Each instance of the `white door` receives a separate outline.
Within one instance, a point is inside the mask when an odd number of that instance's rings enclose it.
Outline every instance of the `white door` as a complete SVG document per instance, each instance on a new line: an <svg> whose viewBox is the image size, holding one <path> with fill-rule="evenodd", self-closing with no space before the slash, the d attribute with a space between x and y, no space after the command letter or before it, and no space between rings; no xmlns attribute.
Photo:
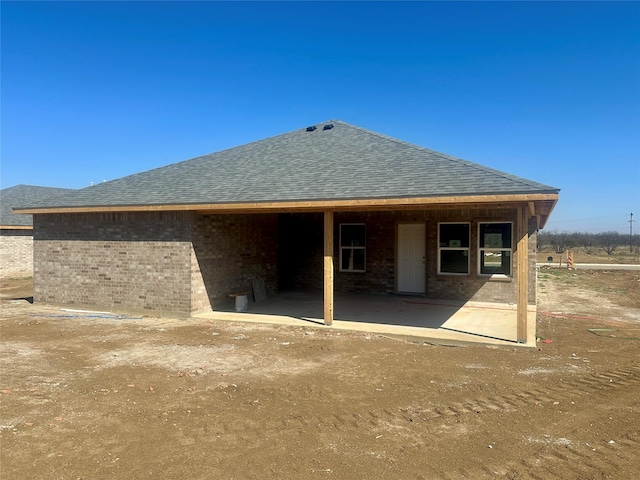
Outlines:
<svg viewBox="0 0 640 480"><path fill-rule="evenodd" d="M425 293L425 268L426 264L425 235L425 223L398 224L398 291L405 293Z"/></svg>

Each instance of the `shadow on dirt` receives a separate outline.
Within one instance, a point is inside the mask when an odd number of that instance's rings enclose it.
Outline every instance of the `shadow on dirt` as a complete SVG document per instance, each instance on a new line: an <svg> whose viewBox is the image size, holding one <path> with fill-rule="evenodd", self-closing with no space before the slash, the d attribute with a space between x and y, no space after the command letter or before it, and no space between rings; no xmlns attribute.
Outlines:
<svg viewBox="0 0 640 480"><path fill-rule="evenodd" d="M35 303L34 302L34 300L33 296L30 296L26 297L10 298L9 300L13 301L17 301L24 300L31 304Z"/></svg>

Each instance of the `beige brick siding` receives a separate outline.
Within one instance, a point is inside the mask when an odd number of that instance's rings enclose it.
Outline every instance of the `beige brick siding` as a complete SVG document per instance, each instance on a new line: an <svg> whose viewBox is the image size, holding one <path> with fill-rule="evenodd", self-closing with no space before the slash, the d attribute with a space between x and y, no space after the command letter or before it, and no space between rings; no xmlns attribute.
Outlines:
<svg viewBox="0 0 640 480"><path fill-rule="evenodd" d="M33 234L31 230L11 229L2 229L0 232L0 278L19 278L32 276L33 272Z"/></svg>
<svg viewBox="0 0 640 480"><path fill-rule="evenodd" d="M191 213L163 213L55 214L34 216L35 251L34 256L34 301L40 302L131 311L185 314L190 313L191 277L188 267L191 261L190 225Z"/></svg>
<svg viewBox="0 0 640 480"><path fill-rule="evenodd" d="M202 273L197 255L193 245L190 246L190 259L191 289L190 310L190 314L210 311L212 307Z"/></svg>
<svg viewBox="0 0 640 480"><path fill-rule="evenodd" d="M269 296L277 292L277 215L199 215L189 212L151 212L147 213L121 213L36 215L35 224L36 247L34 289L34 301L68 305L91 306L109 309L187 315L230 301L229 292L240 289L250 289L252 280L263 279Z"/></svg>

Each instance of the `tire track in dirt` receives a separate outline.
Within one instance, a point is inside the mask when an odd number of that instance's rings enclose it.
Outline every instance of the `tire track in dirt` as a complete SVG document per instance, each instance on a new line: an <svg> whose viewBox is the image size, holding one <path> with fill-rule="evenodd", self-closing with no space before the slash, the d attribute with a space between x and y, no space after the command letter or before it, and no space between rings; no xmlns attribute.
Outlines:
<svg viewBox="0 0 640 480"><path fill-rule="evenodd" d="M363 412L348 411L328 416L306 416L293 413L286 417L262 419L258 422L248 422L240 424L223 422L213 427L220 435L232 437L233 441L251 447L259 448L266 441L272 441L284 430L315 430L320 435L333 431L376 429L411 435L418 433L422 442L437 441L438 433L426 427L435 419L472 414L513 411L529 406L567 401L577 397L588 396L593 400L623 389L632 388L640 382L640 366L633 365L606 372L601 372L556 384L550 388L534 388L521 392L482 397L461 402L417 408L382 409ZM471 465L454 472L440 472L440 478L448 480L490 478L501 476L505 478L542 480L572 478L599 478L603 473L623 470L638 461L638 453L640 449L640 431L627 432L614 444L603 444L601 440L594 441L592 445L583 441L579 443L547 443L537 449L528 457L497 465L486 464Z"/></svg>
<svg viewBox="0 0 640 480"><path fill-rule="evenodd" d="M558 383L546 389L536 388L530 389L520 392L486 397L443 405L435 405L423 409L419 407L409 407L401 410L405 415L414 416L423 420L428 420L450 416L458 416L473 413L479 414L489 411L507 411L514 410L523 406L555 402L561 400L566 401L578 396L589 395L608 392L615 389L635 386L640 380L640 366L634 365L603 373L597 373L566 382Z"/></svg>
<svg viewBox="0 0 640 480"><path fill-rule="evenodd" d="M269 451L268 446L278 442L283 434L295 439L297 431L320 438L329 438L335 432L349 431L379 434L391 432L416 438L418 443L426 445L437 443L439 434L432 420L480 414L489 416L501 412L517 411L541 403L549 406L558 401L564 403L572 399L588 397L595 402L610 395L636 387L640 381L640 366L630 365L612 370L581 375L570 380L510 393L481 396L463 401L436 405L427 403L407 408L387 408L358 410L356 406L352 406L337 414L325 415L292 411L290 414L274 416L246 416L242 422L225 421L224 412L214 418L205 411L192 411L189 416L199 416L206 428L175 432L180 445L200 443L225 445L229 448L247 451ZM464 468L446 472L434 471L429 478L439 478L450 480L493 478L547 480L571 478L603 478L603 472L627 471L637 460L640 449L640 432L631 431L617 438L615 444L603 444L602 440L586 445L583 438L577 443L565 445L551 442L532 446L526 457L501 464L478 460L475 464L471 461ZM201 400L206 401L206 394Z"/></svg>
<svg viewBox="0 0 640 480"><path fill-rule="evenodd" d="M357 406L349 407L339 413L325 415L292 411L288 415L254 417L246 416L242 422L227 422L222 411L214 419L204 410L191 410L187 416L200 418L207 428L175 433L180 435L179 442L223 442L240 447L259 450L274 442L285 432L304 431L308 435L314 431L319 439L333 432L355 431L384 434L391 432L400 436L419 437L419 443L429 444L437 442L439 433L433 429L434 420L470 415L514 412L531 406L543 404L550 405L587 396L594 402L611 394L633 388L640 382L640 366L633 365L591 374L541 388L530 388L525 391L477 397L463 401L437 405L429 404L406 407L358 410ZM504 477L517 479L528 478L538 480L567 478L567 472L571 472L568 478L598 478L599 473L620 470L636 462L640 448L640 432L632 431L617 439L615 444L602 444L602 440L591 444L597 447L595 451L585 443L567 444L546 443L539 446L534 445L530 456L505 464L494 465L487 463L467 464L463 470L434 473L441 478L450 480ZM205 394L200 400L207 402Z"/></svg>
<svg viewBox="0 0 640 480"><path fill-rule="evenodd" d="M623 467L637 463L640 449L640 430L625 434L616 444L599 444L597 449L588 444L564 445L549 445L542 449L535 452L529 457L513 461L501 466L484 465L473 468L467 467L454 473L444 474L440 477L444 480L461 480L502 477L509 479L528 480L564 480L568 478L611 478L607 475L620 471Z"/></svg>
<svg viewBox="0 0 640 480"><path fill-rule="evenodd" d="M598 373L566 382L556 384L548 389L533 388L521 392L482 397L443 405L415 406L400 408L395 412L389 409L377 410L369 410L363 413L349 412L328 416L306 417L293 413L285 418L265 420L261 421L258 430L263 431L279 427L297 428L329 427L340 428L359 428L366 424L369 428L384 425L407 425L419 420L427 422L435 419L472 414L514 411L522 407L566 401L579 396L605 394L621 388L631 388L640 382L640 366L631 366L604 373ZM254 431L257 426L249 422L241 424L233 424L223 423L220 427L223 432L238 434L244 431Z"/></svg>
<svg viewBox="0 0 640 480"><path fill-rule="evenodd" d="M616 443L604 443L600 440L592 444L586 443L559 445L547 445L528 457L502 465L479 465L475 467L468 466L454 473L440 474L443 480L453 480L503 477L510 479L528 479L539 480L575 478L601 478L604 472L615 472L638 462L640 449L640 430L625 433ZM622 388L633 388L640 380L640 366L634 365L603 373L597 373L560 384L547 390L531 390L517 394L501 395L487 399L493 406L502 404L515 408L542 402L566 400L579 396L590 395L592 400ZM467 413L469 409L441 406L428 410L432 419L455 410L459 414Z"/></svg>

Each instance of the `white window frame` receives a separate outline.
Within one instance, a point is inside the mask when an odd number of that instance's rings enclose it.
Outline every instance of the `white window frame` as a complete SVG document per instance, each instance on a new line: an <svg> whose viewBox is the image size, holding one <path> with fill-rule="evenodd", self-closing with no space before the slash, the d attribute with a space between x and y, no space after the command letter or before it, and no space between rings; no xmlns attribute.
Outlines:
<svg viewBox="0 0 640 480"><path fill-rule="evenodd" d="M471 234L471 222L438 222L438 247L437 266L439 275L468 276L470 275L470 256ZM468 243L469 246L465 247L460 246L458 247L453 246L445 247L441 246L440 237L442 225L467 225L469 234ZM467 251L467 273L453 272L442 272L441 257L443 251Z"/></svg>
<svg viewBox="0 0 640 480"><path fill-rule="evenodd" d="M513 235L514 231L513 227L514 223L511 221L485 221L483 222L478 222L478 248L477 271L478 276L496 278L512 278L513 274L513 241L514 243ZM481 247L481 226L490 224L509 224L511 232L510 247L501 247L497 248L487 247ZM508 251L510 260L509 265L509 274L499 273L482 273L482 260L485 252L495 252L500 253L504 251Z"/></svg>
<svg viewBox="0 0 640 480"><path fill-rule="evenodd" d="M362 273L366 272L366 223L341 223L339 226L339 271L341 272ZM364 230L364 245L360 246L342 246L342 226L362 226ZM362 250L364 253L364 269L351 269L342 267L343 263L343 256L344 252L350 251L354 251L357 250Z"/></svg>

